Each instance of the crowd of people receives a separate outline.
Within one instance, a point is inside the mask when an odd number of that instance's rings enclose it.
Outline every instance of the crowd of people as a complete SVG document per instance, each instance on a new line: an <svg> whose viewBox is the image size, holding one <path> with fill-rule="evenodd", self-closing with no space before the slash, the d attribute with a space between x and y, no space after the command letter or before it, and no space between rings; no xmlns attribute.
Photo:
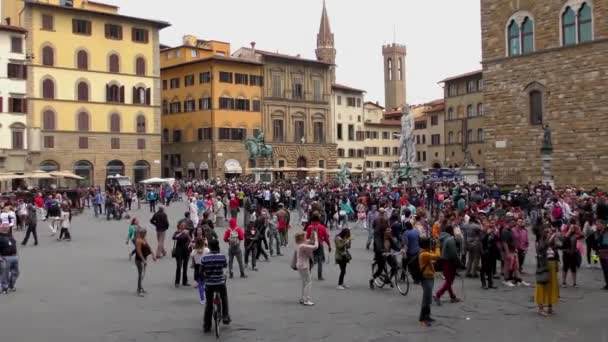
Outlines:
<svg viewBox="0 0 608 342"><path fill-rule="evenodd" d="M423 294L419 322L426 327L432 325L431 304L443 305L446 292L450 303L461 302L453 286L456 277L478 279L481 289L488 290L498 287L534 286L538 313L543 316L553 315L559 298L560 286L558 275L561 269L561 288L578 286L577 272L584 263L588 268L602 268L606 284L603 289L608 291L608 197L597 189L587 191L573 187L557 189L538 183L503 191L497 186L438 183L412 187L355 182L351 184L278 182L270 184L190 180L164 186L104 192L99 189L89 189L86 201L93 206L94 215L129 217L130 221L126 242L134 247L128 258L134 258L137 271L137 295L146 296L143 284L148 258L157 259L167 257L166 232L175 227L170 255L176 262L174 287L193 287L198 289L200 303L205 305L204 331L211 329L211 299L217 293L222 298L224 323L230 323L226 278L234 278L234 260L236 259L240 278L247 278L247 272L258 272L260 261L283 255L290 243L289 234L294 240L291 267L299 273L302 283L299 303L305 306L312 306L312 274L315 267L317 280L323 281L324 262L332 256L339 269L337 290L347 290L347 268L353 257L351 251L353 230L367 231L366 249L371 250L375 271L368 280L369 287L374 291L377 278L386 272L392 276L402 267L406 267L414 282L421 285ZM61 230L60 238L70 240L70 204L58 194L45 198L39 194L32 203L6 204L0 218L0 248L3 291L14 290L19 269L13 229L27 229L24 245L32 234L37 245L36 223L40 217L51 218L50 226ZM148 242L146 225L128 213L135 201L139 207L144 200L153 214L150 223L156 232L156 249ZM165 206L183 205L184 215L176 221L168 217ZM535 258L534 270L524 261ZM442 285L435 289L435 279L441 279ZM218 227L226 228L222 236L218 231Z"/></svg>

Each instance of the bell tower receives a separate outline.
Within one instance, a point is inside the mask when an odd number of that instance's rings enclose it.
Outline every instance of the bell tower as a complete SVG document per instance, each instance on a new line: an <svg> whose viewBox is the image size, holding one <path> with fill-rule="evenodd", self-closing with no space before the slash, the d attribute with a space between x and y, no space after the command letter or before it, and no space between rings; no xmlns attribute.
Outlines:
<svg viewBox="0 0 608 342"><path fill-rule="evenodd" d="M406 57L407 51L406 46L393 43L382 46L382 50L384 65L385 103L385 108L388 110L392 110L406 105Z"/></svg>
<svg viewBox="0 0 608 342"><path fill-rule="evenodd" d="M324 0L319 32L317 35L317 48L315 51L317 59L318 60L326 63L330 63L334 65L330 68L331 76L331 81L333 85L336 81L335 70L336 54L336 50L334 44L334 35L331 31L329 18L327 12L326 4Z"/></svg>

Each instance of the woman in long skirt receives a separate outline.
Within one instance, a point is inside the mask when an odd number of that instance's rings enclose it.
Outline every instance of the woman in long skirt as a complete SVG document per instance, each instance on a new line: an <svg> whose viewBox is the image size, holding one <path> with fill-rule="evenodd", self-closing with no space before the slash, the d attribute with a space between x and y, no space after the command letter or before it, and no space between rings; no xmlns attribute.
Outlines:
<svg viewBox="0 0 608 342"><path fill-rule="evenodd" d="M535 301L538 307L538 313L545 317L554 314L554 306L558 303L559 297L558 269L559 259L559 255L555 247L555 241L557 234L554 228L547 227L542 233L537 244L537 265L536 278Z"/></svg>

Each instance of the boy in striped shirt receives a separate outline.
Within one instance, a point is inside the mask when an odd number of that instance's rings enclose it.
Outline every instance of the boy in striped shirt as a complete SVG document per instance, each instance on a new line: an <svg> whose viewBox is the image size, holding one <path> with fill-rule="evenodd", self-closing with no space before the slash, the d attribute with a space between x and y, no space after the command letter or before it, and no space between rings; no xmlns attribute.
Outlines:
<svg viewBox="0 0 608 342"><path fill-rule="evenodd" d="M229 314L228 297L226 285L226 278L224 270L227 266L226 256L220 253L219 240L211 240L209 243L210 254L203 256L201 262L201 270L205 285L205 296L207 299L205 307L203 328L206 333L211 330L212 311L214 294L219 293L222 303L223 324L230 324L231 320Z"/></svg>

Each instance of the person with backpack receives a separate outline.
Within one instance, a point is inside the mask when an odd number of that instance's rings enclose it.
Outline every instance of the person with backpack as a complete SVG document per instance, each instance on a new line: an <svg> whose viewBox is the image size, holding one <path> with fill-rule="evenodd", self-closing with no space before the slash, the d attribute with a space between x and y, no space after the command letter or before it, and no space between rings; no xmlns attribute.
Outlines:
<svg viewBox="0 0 608 342"><path fill-rule="evenodd" d="M245 234L245 266L249 265L248 264L249 258L251 255L251 271L258 271L256 266L257 258L256 259L258 249L259 233L254 222L249 221Z"/></svg>
<svg viewBox="0 0 608 342"><path fill-rule="evenodd" d="M276 213L272 213L269 222L268 234L269 236L269 248L270 256L274 256L273 244L276 245L276 256L282 256L280 248L281 244L278 227L279 223Z"/></svg>
<svg viewBox="0 0 608 342"><path fill-rule="evenodd" d="M433 298L438 305L441 305L441 297L446 291L450 293L451 303L456 303L460 302L460 299L456 297L452 287L456 274L457 267L461 263L457 253L456 243L454 237L454 227L448 224L440 235L439 240L441 248L441 255L440 259L445 279L443 284L435 294Z"/></svg>
<svg viewBox="0 0 608 342"><path fill-rule="evenodd" d="M339 265L340 271L337 289L340 290L344 290L348 288L344 283L344 279L346 271L347 264L351 261L352 257L350 253L351 243L352 240L350 230L349 228L343 228L341 232L337 235L334 241L336 250L335 255L335 262Z"/></svg>
<svg viewBox="0 0 608 342"><path fill-rule="evenodd" d="M320 223L320 213L316 211L312 213L311 224L307 226L306 233L306 240L312 239L311 238L313 231L317 233L318 240L319 244L318 248L313 252L313 257L312 259L313 263L317 265L317 270L318 280L320 281L324 280L323 275L323 264L325 261L325 255L323 245L324 241L328 246L329 254L332 250L328 232L326 227Z"/></svg>
<svg viewBox="0 0 608 342"><path fill-rule="evenodd" d="M241 278L247 278L247 277L244 271L243 256L242 248L241 247L241 243L244 239L244 232L241 228L237 226L237 222L235 218L231 218L229 222L229 229L226 230L224 236L224 240L229 246L228 252L229 262L228 266L229 270L229 277L232 279L234 275L232 269L233 261L236 256L239 267Z"/></svg>
<svg viewBox="0 0 608 342"><path fill-rule="evenodd" d="M151 213L155 213L156 209L156 203L158 199L158 194L151 188L149 188L147 194L147 200L149 204L150 211Z"/></svg>

